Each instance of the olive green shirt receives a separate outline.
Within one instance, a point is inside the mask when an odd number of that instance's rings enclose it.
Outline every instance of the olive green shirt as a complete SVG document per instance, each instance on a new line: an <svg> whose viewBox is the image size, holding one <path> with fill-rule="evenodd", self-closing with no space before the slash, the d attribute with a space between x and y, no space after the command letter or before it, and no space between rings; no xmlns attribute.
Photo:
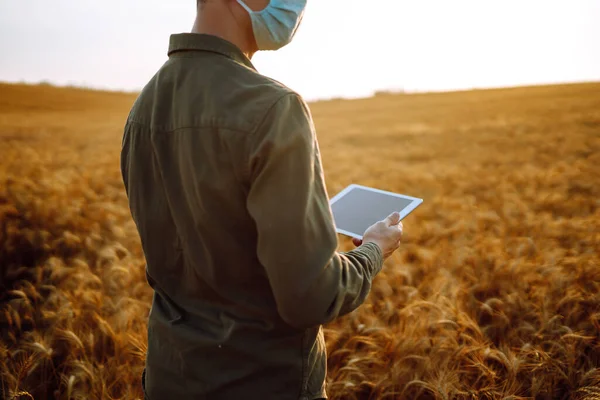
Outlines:
<svg viewBox="0 0 600 400"><path fill-rule="evenodd" d="M258 73L249 60L235 45L214 36L188 33L171 35L168 60L144 88L132 108L125 126L120 164L131 212L139 232L147 264L147 280L155 291L149 317L145 385L146 396L151 400L166 399L312 399L325 397L326 352L321 325L354 310L363 303L383 262L380 248L371 242L346 253L337 253L337 237L325 185L317 140L309 108L299 95L283 85Z"/></svg>

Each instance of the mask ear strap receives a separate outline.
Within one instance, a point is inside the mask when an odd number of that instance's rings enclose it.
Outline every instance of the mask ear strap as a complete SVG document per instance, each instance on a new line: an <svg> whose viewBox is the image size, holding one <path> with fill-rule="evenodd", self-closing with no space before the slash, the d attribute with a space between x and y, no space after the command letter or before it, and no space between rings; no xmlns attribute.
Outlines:
<svg viewBox="0 0 600 400"><path fill-rule="evenodd" d="M254 11L247 6L242 0L237 0L238 3L250 14L254 13Z"/></svg>

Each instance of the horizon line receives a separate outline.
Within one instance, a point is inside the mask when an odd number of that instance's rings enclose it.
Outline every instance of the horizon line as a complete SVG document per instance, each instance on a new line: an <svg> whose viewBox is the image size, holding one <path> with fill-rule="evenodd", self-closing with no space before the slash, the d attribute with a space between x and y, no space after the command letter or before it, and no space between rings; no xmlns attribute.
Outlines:
<svg viewBox="0 0 600 400"><path fill-rule="evenodd" d="M460 87L447 89L431 90L408 89L396 87L373 89L369 95L346 96L340 95L327 96L311 98L307 98L307 102L321 102L345 100L352 100L367 99L375 97L401 95L443 94L480 91L516 89L523 88L534 88L554 86L563 86L589 84L600 84L600 80L571 80L569 81L561 81L534 83L511 85L498 85L467 87ZM135 89L131 89L115 88L103 86L95 86L86 84L70 83L61 84L45 80L34 81L20 80L0 80L0 85L45 86L54 88L84 90L87 91L136 95L140 93L143 88Z"/></svg>

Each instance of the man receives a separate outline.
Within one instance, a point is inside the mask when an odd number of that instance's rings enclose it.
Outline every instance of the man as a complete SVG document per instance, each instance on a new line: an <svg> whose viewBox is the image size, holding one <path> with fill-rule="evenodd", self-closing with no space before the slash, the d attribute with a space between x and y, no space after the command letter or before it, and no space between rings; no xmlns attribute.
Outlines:
<svg viewBox="0 0 600 400"><path fill-rule="evenodd" d="M357 248L347 253L336 253L337 240L324 182L317 140L308 107L301 97L283 85L259 74L249 60L257 50L281 48L292 39L304 12L305 0L211 0L200 3L192 33L171 35L167 61L145 87L132 108L125 127L120 164L132 214L137 226L147 263L147 280L155 291L149 319L146 367L142 381L147 399L269 399L288 400L325 398L326 352L321 325L356 309L367 298L373 278L380 271L384 259L397 250L403 229L397 212L368 229Z"/></svg>

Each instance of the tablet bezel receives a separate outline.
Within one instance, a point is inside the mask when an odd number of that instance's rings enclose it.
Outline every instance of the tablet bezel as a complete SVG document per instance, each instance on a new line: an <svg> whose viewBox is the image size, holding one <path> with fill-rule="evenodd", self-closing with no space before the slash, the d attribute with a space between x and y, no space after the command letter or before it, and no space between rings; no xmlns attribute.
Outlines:
<svg viewBox="0 0 600 400"><path fill-rule="evenodd" d="M364 189L373 192L380 193L404 199L411 200L411 203L400 212L400 220L404 219L409 214L421 204L423 203L423 199L382 190L356 184L350 184L330 200L330 206L333 210L333 205L347 194L354 189ZM362 234L353 233L337 227L336 224L336 232L354 238L361 240L363 239Z"/></svg>

